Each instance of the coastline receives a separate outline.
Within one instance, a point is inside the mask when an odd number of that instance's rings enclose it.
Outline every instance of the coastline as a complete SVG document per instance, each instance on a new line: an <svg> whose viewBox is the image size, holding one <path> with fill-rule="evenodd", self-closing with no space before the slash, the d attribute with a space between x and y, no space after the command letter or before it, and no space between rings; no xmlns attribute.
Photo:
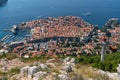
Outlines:
<svg viewBox="0 0 120 80"><path fill-rule="evenodd" d="M116 17L120 18L120 15L116 13L118 13L120 13L120 11L118 7L115 6L118 6L119 0L115 1L111 2L113 1L108 2L108 3L113 4L113 3L117 5L113 6L109 5L105 5L106 3L105 3L102 5L101 6L98 2L97 4L99 5L95 5L100 7L100 9L96 8L98 7L93 7L95 6L94 2L95 3L99 1L91 2L88 0L82 0L85 5L86 6L81 6L83 5L82 3L78 4L76 2L82 2L78 0L77 0L71 3L71 1L69 1L69 4L65 3L63 5L63 6L62 6L61 2L65 2L63 1L65 0L59 1L60 3L56 2L56 0L53 0L53 2L55 1L56 3L51 6L52 5L45 5L44 7L42 6L43 4L38 2L42 2L38 0L34 1L25 0L27 1L23 0L19 1L14 0L10 0L8 5L4 7L1 7L0 10L0 15L1 13L0 18L1 16L0 21L0 26L2 29L7 28L11 28L12 25L21 23L23 20L23 22L35 20L36 19L42 15L43 17L56 16L65 16L67 15L80 16L85 20L90 23L96 24L100 26L104 25L104 24L109 18ZM93 14L89 16L86 16L88 17L81 15L87 12L91 12ZM35 3L37 4L33 6L29 6L28 3L29 2L30 4ZM73 5L71 10L70 4L71 5ZM91 3L86 3L86 1L88 1ZM86 4L90 4L91 6L86 5ZM60 7L57 7L57 5L60 5ZM69 5L64 8L65 5ZM35 12L33 12L33 9L35 9ZM18 12L18 14L17 14L13 12ZM43 2L44 3L46 2L43 0L42 0ZM117 14L115 16L114 13L115 13ZM11 3L15 3L14 5ZM47 7L49 8L45 8L45 6ZM107 15L105 14L109 14L109 16ZM74 4L72 3L76 3L77 4ZM24 2L24 4L21 3ZM100 16L101 14L102 16L102 17ZM52 2L51 0L50 3ZM29 12L30 14L27 13ZM11 16L12 18L9 17ZM19 12L18 10L19 8ZM103 0L101 2L103 1L104 2ZM17 5L19 6L16 6ZM39 7L36 7L37 6ZM104 8L105 7L107 8ZM57 8L59 9L56 9ZM7 13L9 14L6 14Z"/></svg>
<svg viewBox="0 0 120 80"><path fill-rule="evenodd" d="M66 17L61 17L57 18L49 17L45 19L30 21L32 22L25 22L21 24L17 25L14 25L12 29L7 31L10 31L14 33L17 31L19 32L17 33L23 33L20 31L28 30L30 31L30 35L21 35L26 37L22 39L24 40L19 40L18 34L15 35L17 36L8 35L7 35L1 40L4 42L1 46L1 52L3 52L7 54L8 52L12 53L18 57L21 58L29 58L27 59L44 57L46 58L53 57L59 58L57 57L66 57L71 56L78 58L82 58L80 59L76 59L79 60L85 64L89 64L90 63L92 67L92 63L96 65L97 66L93 66L96 68L96 67L106 71L107 70L111 71L115 71L115 69L103 69L100 67L95 64L97 64L101 63L100 59L100 55L101 53L105 54L106 53L111 54L116 52L119 51L119 46L116 44L120 44L120 23L119 23L117 18L115 18L109 19L105 26L108 29L104 29L103 31L99 29L94 25L89 24L79 17L73 16L64 16ZM14 39L18 39L18 40L19 41L12 40L12 42L11 42L7 40ZM95 63L93 60L91 63L91 59L92 61L94 56ZM118 73L114 74L116 75L112 74L110 75L116 76L117 74ZM103 50L103 48L105 49L109 49L107 50ZM113 65L113 63L109 63L112 64L109 66ZM118 63L114 64L117 65ZM111 78L113 77L108 76ZM102 54L101 57L103 57ZM103 66L106 67L106 66L107 65ZM18 31L17 29L18 27ZM97 57L97 61L96 59ZM98 61L99 59L99 63Z"/></svg>
<svg viewBox="0 0 120 80"><path fill-rule="evenodd" d="M41 19L38 19L30 21L19 23L21 24L13 25L14 26L10 29L4 29L3 32L5 33L4 37L3 35L1 39L4 38L5 35L7 35L7 33L11 35L15 35L13 33L16 32L14 33L18 32L14 30L18 28L19 29L18 34L22 31L26 31L28 32L30 29L34 27L32 27L28 24L34 22L41 20L39 21L45 21L50 18L56 19L60 18L69 17L74 17L79 18L82 22L83 20L86 25L90 25L88 22L84 21L81 17L75 16L66 16L62 17L49 17ZM20 37L20 35L16 35L16 36ZM23 36L28 35L30 34L26 34ZM43 24L44 24L44 23L43 22ZM29 25L26 25L27 24ZM27 27L28 26L30 27ZM19 33L19 31L20 31L20 32ZM27 31L27 30L28 30L28 31Z"/></svg>
<svg viewBox="0 0 120 80"><path fill-rule="evenodd" d="M81 20L81 21L85 21L83 22L81 23L85 23L83 24L89 26L87 25L92 26L99 27L96 25L92 25L82 19L81 17L73 16L65 16L63 17L49 17L41 19L38 19L30 21L19 23L21 24L13 25L14 26L10 29L5 29L4 31L5 35L0 36L2 37L1 39L1 41L3 37L4 38L7 34L8 35L19 38L22 37L22 41L26 36L27 35L31 35L30 31L35 25L40 26L42 26L44 23L45 20L45 22L49 20L52 21L53 18L53 20L56 19L54 20L59 19L57 20L62 19L63 19L67 17L69 18L69 17L73 18L71 17L76 18L77 18ZM35 22L39 22L40 21L40 24L37 25ZM32 26L28 24L30 24L34 25ZM51 26L51 23L48 25ZM43 23L41 24L42 21ZM60 36L55 36L58 37ZM17 40L12 40L15 41ZM24 34L21 34L22 33Z"/></svg>
<svg viewBox="0 0 120 80"><path fill-rule="evenodd" d="M13 0L0 0L0 80L120 80L120 19L120 12L119 7L120 0L113 1L111 0L99 0L101 1L93 0L94 1L86 0L57 0L59 1L53 0Z"/></svg>

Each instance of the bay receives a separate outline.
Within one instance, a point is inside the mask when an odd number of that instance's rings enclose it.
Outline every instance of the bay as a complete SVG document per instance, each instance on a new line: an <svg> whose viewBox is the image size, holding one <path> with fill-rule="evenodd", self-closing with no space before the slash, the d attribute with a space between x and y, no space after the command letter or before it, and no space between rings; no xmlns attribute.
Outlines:
<svg viewBox="0 0 120 80"><path fill-rule="evenodd" d="M0 38L1 38L7 33L3 33L3 30L6 29L11 28L13 25L23 23L21 22L31 21L37 19L41 18L40 17L44 18L49 17L69 16L77 16L81 17L86 21L92 24L98 25L98 26L102 27L109 18L111 18L115 17L120 18L120 4L119 6L120 0L8 0L8 1L7 5L0 7Z"/></svg>

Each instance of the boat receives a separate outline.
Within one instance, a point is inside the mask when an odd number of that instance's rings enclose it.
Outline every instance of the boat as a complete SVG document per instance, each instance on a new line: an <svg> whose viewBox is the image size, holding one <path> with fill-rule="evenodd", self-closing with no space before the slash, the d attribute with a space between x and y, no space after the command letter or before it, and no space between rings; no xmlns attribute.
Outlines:
<svg viewBox="0 0 120 80"><path fill-rule="evenodd" d="M81 15L85 16L89 16L93 14L89 12L88 12L85 13Z"/></svg>
<svg viewBox="0 0 120 80"><path fill-rule="evenodd" d="M9 31L13 33L15 35L17 35L19 31L19 27L18 29L17 25L13 25L13 28L11 29L4 29L4 31Z"/></svg>
<svg viewBox="0 0 120 80"><path fill-rule="evenodd" d="M8 0L0 0L0 5L2 5L8 2Z"/></svg>

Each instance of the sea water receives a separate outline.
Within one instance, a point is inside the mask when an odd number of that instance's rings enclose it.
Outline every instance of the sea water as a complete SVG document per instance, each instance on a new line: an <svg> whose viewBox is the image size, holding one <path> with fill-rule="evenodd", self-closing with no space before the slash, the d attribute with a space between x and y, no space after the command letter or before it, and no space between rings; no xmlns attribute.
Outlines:
<svg viewBox="0 0 120 80"><path fill-rule="evenodd" d="M109 18L111 18L115 17L120 18L120 0L8 0L8 1L7 5L3 6L0 7L0 38L1 38L8 33L2 31L5 29L9 29L14 25L19 24L23 22L30 21L37 19L49 17L69 16L74 15L72 16L77 16L81 17L86 21L92 24L99 25L97 26L102 27Z"/></svg>

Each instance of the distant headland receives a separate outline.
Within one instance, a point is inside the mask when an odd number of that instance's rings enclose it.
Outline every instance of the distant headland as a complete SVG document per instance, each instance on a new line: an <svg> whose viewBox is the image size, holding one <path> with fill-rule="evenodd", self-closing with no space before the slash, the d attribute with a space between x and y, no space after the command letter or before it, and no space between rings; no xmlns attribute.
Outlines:
<svg viewBox="0 0 120 80"><path fill-rule="evenodd" d="M0 0L0 5L2 5L8 1L9 0Z"/></svg>

